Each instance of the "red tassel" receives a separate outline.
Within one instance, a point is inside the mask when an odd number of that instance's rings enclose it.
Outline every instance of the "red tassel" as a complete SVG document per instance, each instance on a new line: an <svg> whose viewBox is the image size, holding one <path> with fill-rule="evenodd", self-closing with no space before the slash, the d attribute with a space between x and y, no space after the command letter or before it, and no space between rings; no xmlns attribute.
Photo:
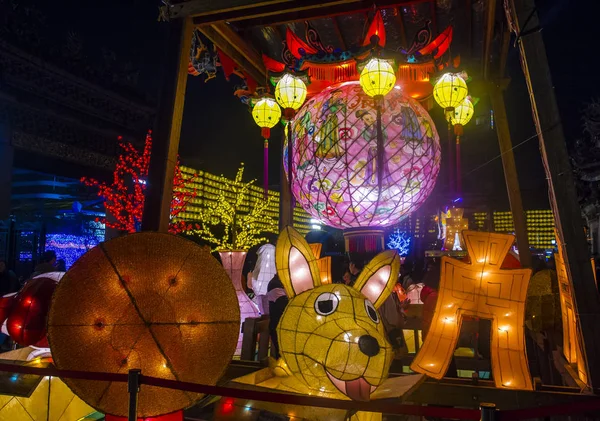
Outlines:
<svg viewBox="0 0 600 421"><path fill-rule="evenodd" d="M262 127L261 130L261 136L265 139L269 139L270 137L270 128L266 127Z"/></svg>

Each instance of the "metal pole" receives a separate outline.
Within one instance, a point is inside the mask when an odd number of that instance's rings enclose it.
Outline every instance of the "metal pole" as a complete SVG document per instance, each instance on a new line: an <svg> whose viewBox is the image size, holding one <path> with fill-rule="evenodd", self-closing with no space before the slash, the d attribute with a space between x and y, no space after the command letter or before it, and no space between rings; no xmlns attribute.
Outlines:
<svg viewBox="0 0 600 421"><path fill-rule="evenodd" d="M456 190L458 197L461 197L462 193L461 167L460 146L460 135L457 135L456 138Z"/></svg>
<svg viewBox="0 0 600 421"><path fill-rule="evenodd" d="M137 409L138 401L139 385L139 381L141 373L141 369L131 369L128 374L128 386L129 400L128 421L137 421Z"/></svg>
<svg viewBox="0 0 600 421"><path fill-rule="evenodd" d="M294 222L294 214L295 200L292 191L292 157L293 153L292 136L292 128L291 119L287 122L288 146L287 156L288 176L288 188L290 197L289 204L289 212L290 216L289 225L293 228Z"/></svg>
<svg viewBox="0 0 600 421"><path fill-rule="evenodd" d="M480 404L481 416L481 421L495 421L498 419L497 414L497 412L495 404L489 403L482 403Z"/></svg>
<svg viewBox="0 0 600 421"><path fill-rule="evenodd" d="M382 123L382 104L381 106L382 99L376 99L377 123L377 175L379 188L381 189L384 173L384 145Z"/></svg>

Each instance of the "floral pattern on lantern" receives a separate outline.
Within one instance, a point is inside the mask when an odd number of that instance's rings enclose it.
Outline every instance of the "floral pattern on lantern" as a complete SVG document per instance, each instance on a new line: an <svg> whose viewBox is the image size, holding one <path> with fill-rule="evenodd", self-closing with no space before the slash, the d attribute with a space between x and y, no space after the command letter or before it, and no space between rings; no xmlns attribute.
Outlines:
<svg viewBox="0 0 600 421"><path fill-rule="evenodd" d="M418 208L430 194L434 187L440 164L439 136L432 120L426 111L417 101L405 96L399 89L393 89L384 99L382 118L385 160L382 180L378 180L376 112L373 99L364 93L359 82L347 82L326 89L306 103L299 111L292 123L293 137L292 171L293 175L293 193L297 200L312 217L329 226L342 228L392 225ZM287 149L283 161L287 173Z"/></svg>

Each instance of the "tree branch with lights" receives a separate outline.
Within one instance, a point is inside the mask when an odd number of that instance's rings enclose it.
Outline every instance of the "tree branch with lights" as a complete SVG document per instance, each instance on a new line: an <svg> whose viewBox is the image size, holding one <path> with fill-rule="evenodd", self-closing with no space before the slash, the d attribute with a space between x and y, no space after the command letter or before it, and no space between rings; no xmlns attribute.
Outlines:
<svg viewBox="0 0 600 421"><path fill-rule="evenodd" d="M139 231L142 219L145 201L146 180L148 175L152 146L152 134L150 130L146 136L144 147L141 152L129 142L123 142L119 136L119 145L122 151L118 158L116 167L113 173L112 183L102 182L92 178L83 177L81 181L87 186L97 188L97 195L105 199L106 214L111 215L113 219L107 217L97 219L108 227L128 233L133 233ZM188 188L196 178L196 174L186 177L181 171L178 160L175 167L173 183L173 198L171 204L169 233L176 234L192 229L192 225L177 217L185 211L190 200L198 195L195 188Z"/></svg>
<svg viewBox="0 0 600 421"><path fill-rule="evenodd" d="M249 201L250 188L255 180L246 183L242 182L244 167L243 163L237 172L234 182L223 177L220 181L224 184L216 200L208 205L201 212L199 226L185 233L199 236L204 240L214 245L214 250L247 250L254 246L268 241L266 237L262 237L263 230L258 228L259 222L263 225L267 224L267 230L277 230L277 221L266 213L271 201L270 197L265 200L256 198L253 205L247 213L241 213L245 206L244 202ZM220 229L224 230L222 236L214 233ZM233 199L227 197L228 193Z"/></svg>

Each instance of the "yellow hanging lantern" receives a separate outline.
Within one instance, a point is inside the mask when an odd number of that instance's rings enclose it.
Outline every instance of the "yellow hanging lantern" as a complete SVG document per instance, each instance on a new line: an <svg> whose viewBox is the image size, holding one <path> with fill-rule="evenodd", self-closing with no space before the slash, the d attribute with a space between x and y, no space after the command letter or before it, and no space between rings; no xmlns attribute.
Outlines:
<svg viewBox="0 0 600 421"><path fill-rule="evenodd" d="M263 157L264 161L263 177L264 197L267 198L268 194L268 140L270 136L270 129L276 125L281 120L281 109L274 99L267 97L263 97L255 104L252 113L254 119L257 125L261 127L261 133L264 139Z"/></svg>
<svg viewBox="0 0 600 421"><path fill-rule="evenodd" d="M449 73L445 73L435 84L433 90L434 98L437 103L448 112L460 106L467 96L468 92L467 84L459 74ZM453 114L448 114L451 119Z"/></svg>
<svg viewBox="0 0 600 421"><path fill-rule="evenodd" d="M361 72L359 81L364 92L368 95L375 98L381 98L391 91L395 84L396 80L396 76L392 65L386 60L378 58L372 58L365 66Z"/></svg>
<svg viewBox="0 0 600 421"><path fill-rule="evenodd" d="M270 128L274 127L280 120L281 116L281 109L274 99L265 97L260 99L254 106L252 112L253 117L258 126L262 128L262 136L267 140L270 136Z"/></svg>
<svg viewBox="0 0 600 421"><path fill-rule="evenodd" d="M474 108L473 104L467 96L459 106L454 109L454 113L451 122L454 126L455 135L460 136L463 134L463 128L471 119L474 114Z"/></svg>
<svg viewBox="0 0 600 421"><path fill-rule="evenodd" d="M307 93L307 88L304 82L299 78L288 73L286 73L278 82L275 88L275 97L278 103L284 110L284 115L287 120L290 120L305 101Z"/></svg>

